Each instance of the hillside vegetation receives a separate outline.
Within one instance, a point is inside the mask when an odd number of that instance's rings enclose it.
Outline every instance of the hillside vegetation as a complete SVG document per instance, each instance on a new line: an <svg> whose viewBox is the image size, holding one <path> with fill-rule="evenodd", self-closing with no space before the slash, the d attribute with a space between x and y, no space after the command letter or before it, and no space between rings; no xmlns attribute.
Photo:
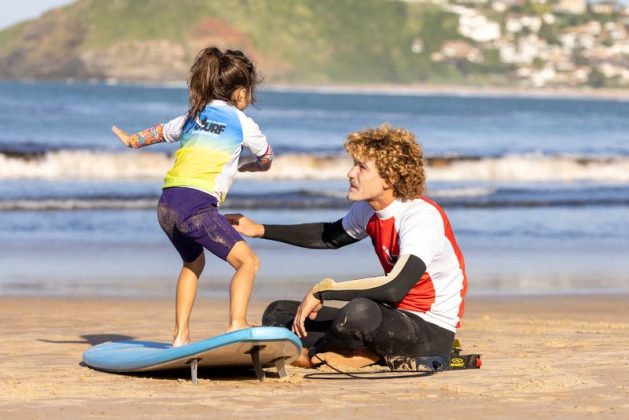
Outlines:
<svg viewBox="0 0 629 420"><path fill-rule="evenodd" d="M49 12L38 19L17 25L0 32L0 79L113 79L144 82L184 80L196 52L210 43L223 48L240 48L254 58L269 83L360 83L457 82L463 80L457 69L442 63L432 63L429 58L445 39L457 39L457 17L432 5L379 0L161 0L81 0L66 7ZM412 45L419 43L421 51L412 51Z"/></svg>

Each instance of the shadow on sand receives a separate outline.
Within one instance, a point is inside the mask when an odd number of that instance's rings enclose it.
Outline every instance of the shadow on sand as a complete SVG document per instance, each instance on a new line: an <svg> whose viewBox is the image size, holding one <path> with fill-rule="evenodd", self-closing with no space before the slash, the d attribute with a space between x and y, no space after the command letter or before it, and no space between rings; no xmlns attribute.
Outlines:
<svg viewBox="0 0 629 420"><path fill-rule="evenodd" d="M114 334L89 334L87 335L83 335L80 337L84 340L58 340L38 339L38 341L47 343L58 344L88 344L93 346L107 342L121 341L126 340L130 340L134 338L134 337L126 335Z"/></svg>
<svg viewBox="0 0 629 420"><path fill-rule="evenodd" d="M210 368L199 367L197 378L200 380L221 381L253 381L258 382L253 367L247 367L239 366L237 367L214 367ZM104 373L124 376L167 381L178 380L182 380L186 382L191 382L191 375L189 369L175 369L171 370L147 372L127 373L122 373L104 372ZM273 379L279 379L280 375L276 372L265 370L266 378ZM80 366L92 369L83 362L79 362Z"/></svg>

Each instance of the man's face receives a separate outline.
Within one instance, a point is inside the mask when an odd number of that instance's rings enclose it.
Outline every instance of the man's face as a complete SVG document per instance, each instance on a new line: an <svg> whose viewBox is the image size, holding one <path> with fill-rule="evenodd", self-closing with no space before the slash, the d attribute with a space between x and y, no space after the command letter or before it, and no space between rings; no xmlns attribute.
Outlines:
<svg viewBox="0 0 629 420"><path fill-rule="evenodd" d="M360 161L355 159L352 167L348 173L349 187L347 198L351 201L360 201L364 200L369 201L380 200L387 191L391 192L387 187L385 180L381 178L376 167L374 159L364 161Z"/></svg>

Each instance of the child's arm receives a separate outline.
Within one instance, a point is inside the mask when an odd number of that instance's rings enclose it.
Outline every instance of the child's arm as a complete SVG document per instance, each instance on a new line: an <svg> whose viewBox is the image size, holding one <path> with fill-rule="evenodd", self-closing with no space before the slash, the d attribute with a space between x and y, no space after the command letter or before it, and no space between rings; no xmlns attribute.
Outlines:
<svg viewBox="0 0 629 420"><path fill-rule="evenodd" d="M164 124L159 124L131 135L117 127L113 125L112 130L125 146L136 149L153 144L166 142L163 132Z"/></svg>
<svg viewBox="0 0 629 420"><path fill-rule="evenodd" d="M256 157L255 161L245 163L238 167L238 171L243 172L255 172L266 171L270 169L273 158L273 153L271 148L267 141L266 136L263 134L258 126L252 119L245 116L241 112L240 116L243 132L244 144Z"/></svg>
<svg viewBox="0 0 629 420"><path fill-rule="evenodd" d="M184 115L171 120L165 124L159 124L131 135L117 127L113 125L112 130L125 146L136 149L153 144L167 142L173 142L178 141L181 135L183 127L187 117Z"/></svg>

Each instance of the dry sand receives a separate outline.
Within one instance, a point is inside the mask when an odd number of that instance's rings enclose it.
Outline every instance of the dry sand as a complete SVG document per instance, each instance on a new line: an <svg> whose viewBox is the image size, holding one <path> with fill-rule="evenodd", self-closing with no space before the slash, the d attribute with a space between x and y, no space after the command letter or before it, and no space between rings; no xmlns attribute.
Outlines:
<svg viewBox="0 0 629 420"><path fill-rule="evenodd" d="M363 417L413 418L538 417L629 417L629 309L627 295L611 296L469 298L463 326L459 334L465 352L482 353L484 365L481 370L451 371L424 378L381 380L311 380L302 378L309 371L290 367L288 379L270 378L260 384L250 372L224 373L201 371L199 385L192 385L185 374L143 376L106 374L81 365L81 354L92 345L109 340L132 338L168 341L173 319L173 302L169 300L37 298L0 298L0 327L2 342L0 349L0 418L66 418L111 416L194 417L356 418ZM196 303L192 321L193 338L201 339L221 332L227 307L224 301L201 300ZM266 302L252 303L250 320L258 319Z"/></svg>

